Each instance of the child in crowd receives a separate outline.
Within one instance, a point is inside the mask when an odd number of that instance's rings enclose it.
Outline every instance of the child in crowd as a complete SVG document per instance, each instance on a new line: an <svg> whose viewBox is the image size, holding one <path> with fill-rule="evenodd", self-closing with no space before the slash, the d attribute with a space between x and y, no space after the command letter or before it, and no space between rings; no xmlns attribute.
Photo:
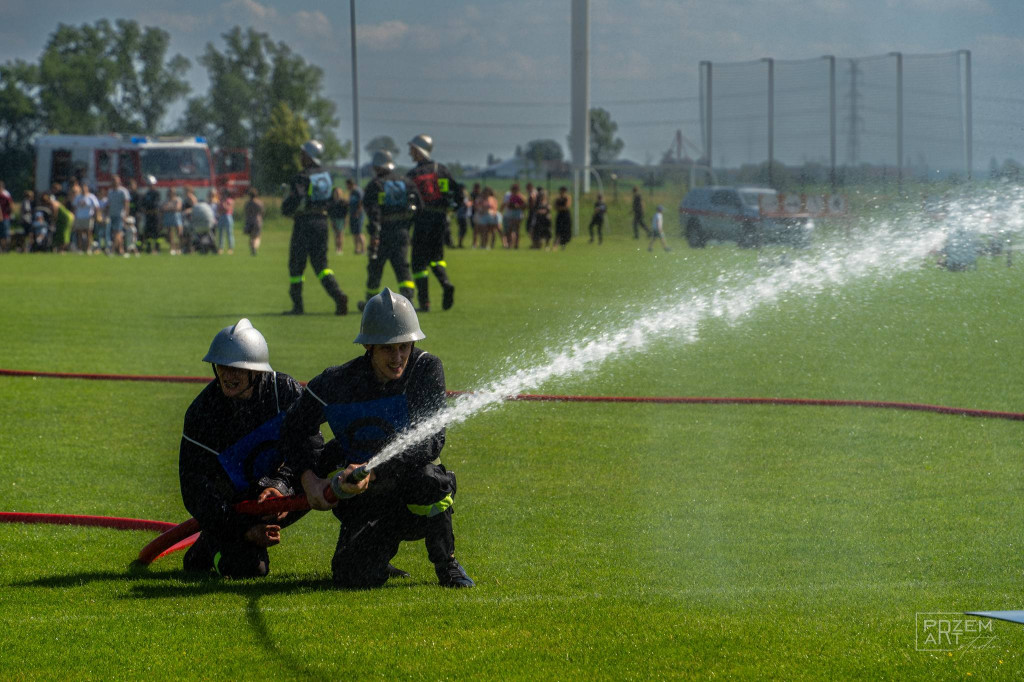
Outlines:
<svg viewBox="0 0 1024 682"><path fill-rule="evenodd" d="M650 239L648 248L648 252L652 251L655 240L660 240L663 249L667 252L671 250L668 246L665 239L663 222L664 218L662 205L658 205L654 216L651 222L650 233Z"/></svg>

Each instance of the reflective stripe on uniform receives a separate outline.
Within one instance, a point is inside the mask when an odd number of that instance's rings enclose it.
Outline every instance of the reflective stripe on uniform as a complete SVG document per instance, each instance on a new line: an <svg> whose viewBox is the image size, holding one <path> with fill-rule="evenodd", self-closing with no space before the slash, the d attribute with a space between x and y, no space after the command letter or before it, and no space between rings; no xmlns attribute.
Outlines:
<svg viewBox="0 0 1024 682"><path fill-rule="evenodd" d="M410 281L399 282L400 289L401 288L415 289L415 282L410 280Z"/></svg>
<svg viewBox="0 0 1024 682"><path fill-rule="evenodd" d="M424 270L417 272L413 273L414 280L428 277L430 273L429 270Z"/></svg>
<svg viewBox="0 0 1024 682"><path fill-rule="evenodd" d="M304 281L304 276L300 275L301 276L291 276L288 281L292 284L305 282Z"/></svg>
<svg viewBox="0 0 1024 682"><path fill-rule="evenodd" d="M326 268L317 275L318 279L323 280L326 276L335 274L333 270L328 268Z"/></svg>
<svg viewBox="0 0 1024 682"><path fill-rule="evenodd" d="M447 264L446 261L442 260L441 261L431 262L430 265L431 267L435 267L439 266L447 268Z"/></svg>
<svg viewBox="0 0 1024 682"><path fill-rule="evenodd" d="M420 505L408 504L407 507L412 514L428 517L433 517L442 513L449 509L454 502L451 493L441 500L430 505Z"/></svg>
<svg viewBox="0 0 1024 682"><path fill-rule="evenodd" d="M189 437L183 433L182 438L208 451L217 456L219 456L219 452L193 439Z"/></svg>
<svg viewBox="0 0 1024 682"><path fill-rule="evenodd" d="M324 406L328 404L324 401L311 390L307 384L304 390L310 395Z"/></svg>
<svg viewBox="0 0 1024 682"><path fill-rule="evenodd" d="M221 552L218 551L213 558L213 563L214 569L218 575L222 575L219 566L222 556Z"/></svg>

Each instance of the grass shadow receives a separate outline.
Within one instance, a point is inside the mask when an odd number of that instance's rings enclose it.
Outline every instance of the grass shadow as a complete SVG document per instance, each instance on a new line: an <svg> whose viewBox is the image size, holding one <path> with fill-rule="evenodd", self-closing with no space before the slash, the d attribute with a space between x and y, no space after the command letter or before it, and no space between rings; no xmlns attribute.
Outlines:
<svg viewBox="0 0 1024 682"><path fill-rule="evenodd" d="M179 571L176 579L173 584L133 584L129 593L121 598L157 599L166 598L199 597L210 594L234 594L247 599L254 597L324 591L341 592L366 590L352 590L337 587L330 578L303 578L297 579L291 576L242 579L225 579L217 576L189 574ZM390 581L376 590L390 590L407 588L427 584L409 580Z"/></svg>
<svg viewBox="0 0 1024 682"><path fill-rule="evenodd" d="M246 317L333 317L337 315L332 311L317 311L315 312L307 311L300 315L291 315L289 311L283 311L279 309L271 311L257 311L233 312L178 315L168 315L162 316L168 319L195 320L202 320L211 319L216 320L241 316Z"/></svg>
<svg viewBox="0 0 1024 682"><path fill-rule="evenodd" d="M153 571L146 568L133 564L123 571L112 570L102 571L87 571L75 573L38 577L31 580L8 583L13 587L73 588L96 582L116 582L148 580L175 580L192 584L208 580L205 576L199 576L179 570L169 570Z"/></svg>

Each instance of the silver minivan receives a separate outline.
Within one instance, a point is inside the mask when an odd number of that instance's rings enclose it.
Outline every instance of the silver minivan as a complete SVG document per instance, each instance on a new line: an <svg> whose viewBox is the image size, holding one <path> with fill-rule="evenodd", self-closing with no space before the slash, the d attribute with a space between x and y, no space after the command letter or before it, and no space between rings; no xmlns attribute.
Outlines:
<svg viewBox="0 0 1024 682"><path fill-rule="evenodd" d="M702 248L710 241L732 241L743 247L757 247L769 243L779 243L803 246L809 245L814 226L813 218L797 211L788 212L780 208L777 191L769 188L709 186L691 189L680 205L680 217L688 244L694 248Z"/></svg>

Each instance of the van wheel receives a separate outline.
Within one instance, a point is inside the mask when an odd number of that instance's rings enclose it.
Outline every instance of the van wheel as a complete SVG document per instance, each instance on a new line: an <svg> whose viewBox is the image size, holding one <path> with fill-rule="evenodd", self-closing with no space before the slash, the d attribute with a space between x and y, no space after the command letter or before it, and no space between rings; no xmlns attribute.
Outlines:
<svg viewBox="0 0 1024 682"><path fill-rule="evenodd" d="M751 221L745 221L741 227L741 236L738 245L743 248L760 248L763 244L763 237L758 225Z"/></svg>
<svg viewBox="0 0 1024 682"><path fill-rule="evenodd" d="M706 237L700 222L698 218L690 218L686 224L685 235L688 245L692 248L703 248L706 244Z"/></svg>

